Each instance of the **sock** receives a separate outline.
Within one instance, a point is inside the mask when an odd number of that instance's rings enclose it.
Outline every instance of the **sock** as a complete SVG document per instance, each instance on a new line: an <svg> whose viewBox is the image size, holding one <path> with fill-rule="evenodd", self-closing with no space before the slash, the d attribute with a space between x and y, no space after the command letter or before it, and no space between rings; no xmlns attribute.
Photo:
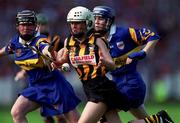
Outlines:
<svg viewBox="0 0 180 123"><path fill-rule="evenodd" d="M148 123L162 123L162 119L161 116L160 116L156 114L154 115L152 115L148 117L144 118L145 122Z"/></svg>

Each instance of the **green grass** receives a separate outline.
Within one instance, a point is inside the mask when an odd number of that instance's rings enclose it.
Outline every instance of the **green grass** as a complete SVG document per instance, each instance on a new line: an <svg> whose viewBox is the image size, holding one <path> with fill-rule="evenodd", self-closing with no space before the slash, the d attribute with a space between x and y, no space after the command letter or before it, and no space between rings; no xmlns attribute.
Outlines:
<svg viewBox="0 0 180 123"><path fill-rule="evenodd" d="M160 105L154 104L148 104L146 105L147 109L151 115L152 114L155 113L162 109L165 109L171 116L175 122L175 123L179 123L180 121L180 104L178 103L165 103ZM10 108L6 107L0 107L0 123L13 123L10 113ZM28 116L29 123L43 123L43 118L40 116L39 111L40 110L36 110L36 111L29 113ZM123 122L123 123L127 123L127 121L134 119L135 119L130 113L126 112L121 112L119 113L121 118ZM79 106L79 110L82 111L82 106Z"/></svg>

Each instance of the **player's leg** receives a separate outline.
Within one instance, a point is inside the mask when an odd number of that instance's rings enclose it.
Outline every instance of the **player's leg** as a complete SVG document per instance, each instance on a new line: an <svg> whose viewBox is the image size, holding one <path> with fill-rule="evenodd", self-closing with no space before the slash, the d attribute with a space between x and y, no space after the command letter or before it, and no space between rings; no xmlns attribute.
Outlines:
<svg viewBox="0 0 180 123"><path fill-rule="evenodd" d="M106 111L107 109L107 107L104 103L100 102L96 103L88 101L84 109L78 122L79 123L97 123L97 122L102 116Z"/></svg>
<svg viewBox="0 0 180 123"><path fill-rule="evenodd" d="M11 110L11 114L13 118L14 123L28 123L26 117L26 115L27 113L32 111L38 108L39 108L39 104L35 103L36 102L31 101L23 96L22 95L18 97Z"/></svg>
<svg viewBox="0 0 180 123"><path fill-rule="evenodd" d="M44 122L47 123L55 123L54 119L52 118L54 117L48 116L50 117L45 117Z"/></svg>
<svg viewBox="0 0 180 123"><path fill-rule="evenodd" d="M105 113L105 118L107 121L107 123L121 123L120 116L119 118L118 111L116 110L111 110Z"/></svg>
<svg viewBox="0 0 180 123"><path fill-rule="evenodd" d="M107 119L106 119L105 115L103 115L98 122L99 123L107 123Z"/></svg>
<svg viewBox="0 0 180 123"><path fill-rule="evenodd" d="M158 113L145 118L144 119L131 121L128 123L174 123L172 119L170 117L166 111L163 110L159 112Z"/></svg>
<svg viewBox="0 0 180 123"><path fill-rule="evenodd" d="M144 119L139 119L141 120L135 120L127 122L129 123L146 123Z"/></svg>
<svg viewBox="0 0 180 123"><path fill-rule="evenodd" d="M145 109L144 104L141 105L137 108L132 108L129 110L131 113L132 114L138 119L142 119L149 116Z"/></svg>
<svg viewBox="0 0 180 123"><path fill-rule="evenodd" d="M69 112L64 114L66 118L69 122L70 123L77 123L79 119L80 115L78 111L76 109L69 111ZM60 123L61 123L61 122L60 121Z"/></svg>
<svg viewBox="0 0 180 123"><path fill-rule="evenodd" d="M67 123L66 119L64 115L58 115L57 117L56 115L57 123ZM77 117L79 117L78 115ZM74 118L73 117L73 119L74 119Z"/></svg>

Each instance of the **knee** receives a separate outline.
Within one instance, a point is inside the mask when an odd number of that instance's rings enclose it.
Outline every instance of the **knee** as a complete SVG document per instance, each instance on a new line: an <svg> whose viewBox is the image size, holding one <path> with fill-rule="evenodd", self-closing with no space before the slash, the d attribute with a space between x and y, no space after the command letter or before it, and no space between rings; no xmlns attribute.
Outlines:
<svg viewBox="0 0 180 123"><path fill-rule="evenodd" d="M72 111L71 111L65 114L66 119L71 123L77 123L79 119L80 115L78 114L80 113L75 110L74 110Z"/></svg>
<svg viewBox="0 0 180 123"><path fill-rule="evenodd" d="M89 122L83 121L78 121L78 123L87 123Z"/></svg>
<svg viewBox="0 0 180 123"><path fill-rule="evenodd" d="M90 120L84 118L80 118L78 121L78 123L92 123L92 121L88 121Z"/></svg>
<svg viewBox="0 0 180 123"><path fill-rule="evenodd" d="M22 117L23 113L19 110L21 109L16 108L12 108L11 110L11 114L14 120L15 119L20 119L18 118Z"/></svg>

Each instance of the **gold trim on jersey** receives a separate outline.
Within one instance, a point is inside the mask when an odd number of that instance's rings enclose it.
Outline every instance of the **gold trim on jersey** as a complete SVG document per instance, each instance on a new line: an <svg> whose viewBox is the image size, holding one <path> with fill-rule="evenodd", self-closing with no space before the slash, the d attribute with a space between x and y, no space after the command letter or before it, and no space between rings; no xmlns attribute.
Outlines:
<svg viewBox="0 0 180 123"><path fill-rule="evenodd" d="M137 36L134 28L129 28L129 32L131 37L136 44L141 45L141 42L137 40Z"/></svg>
<svg viewBox="0 0 180 123"><path fill-rule="evenodd" d="M32 59L17 61L16 59L15 63L21 67L22 69L27 70L31 70L38 67L41 68L44 66L44 63L42 58L41 57L38 59Z"/></svg>
<svg viewBox="0 0 180 123"><path fill-rule="evenodd" d="M137 47L127 53L121 56L114 58L113 59L113 60L118 68L119 68L125 65L126 63L126 62L128 55L134 52L137 52L141 50L141 47Z"/></svg>
<svg viewBox="0 0 180 123"><path fill-rule="evenodd" d="M153 32L147 32L147 36L143 36L141 32L140 33L141 37L143 41L147 40L147 38L151 37L149 36L154 36L156 34ZM149 33L149 34L148 35L148 33Z"/></svg>
<svg viewBox="0 0 180 123"><path fill-rule="evenodd" d="M45 44L44 40L45 41L48 43L47 38L40 38L36 43L36 45L34 46L39 47L39 45L41 42Z"/></svg>

